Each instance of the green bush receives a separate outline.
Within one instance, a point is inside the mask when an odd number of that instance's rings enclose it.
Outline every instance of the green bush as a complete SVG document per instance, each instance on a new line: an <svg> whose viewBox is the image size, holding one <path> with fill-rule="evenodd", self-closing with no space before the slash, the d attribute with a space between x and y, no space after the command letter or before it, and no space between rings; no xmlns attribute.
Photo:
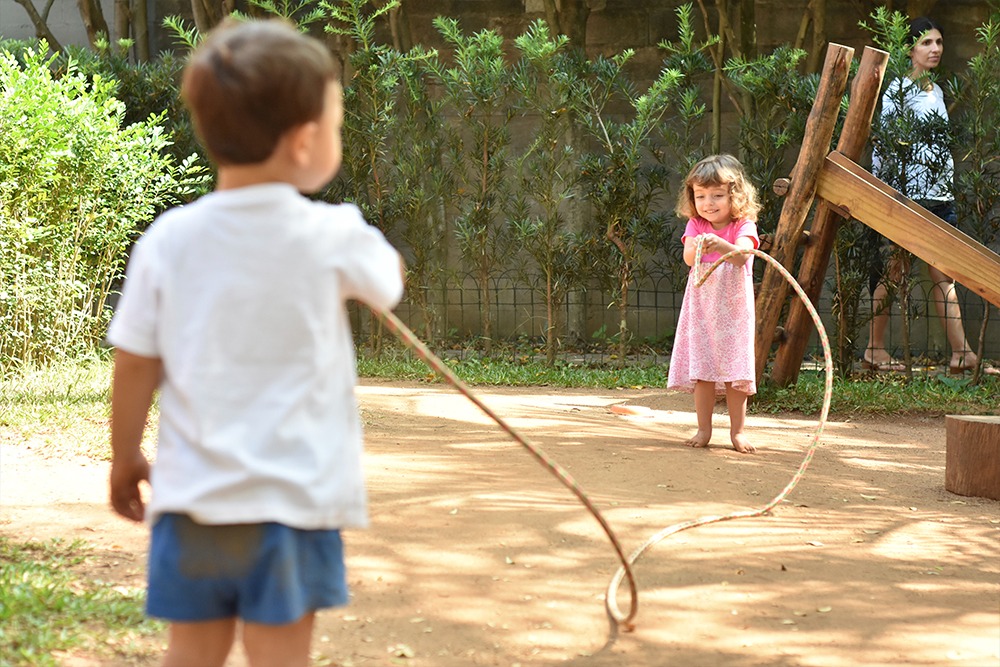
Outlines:
<svg viewBox="0 0 1000 667"><path fill-rule="evenodd" d="M92 348L104 334L109 314L107 299L122 270L129 244L157 213L188 194L202 176L192 161L177 163L166 151L170 142L159 124L160 115L124 127L125 106L114 97L115 82L97 75L83 77L72 60L67 61L62 76L55 77L45 43L15 54L6 49L0 52L0 345L0 370L6 373L23 364L40 363Z"/></svg>

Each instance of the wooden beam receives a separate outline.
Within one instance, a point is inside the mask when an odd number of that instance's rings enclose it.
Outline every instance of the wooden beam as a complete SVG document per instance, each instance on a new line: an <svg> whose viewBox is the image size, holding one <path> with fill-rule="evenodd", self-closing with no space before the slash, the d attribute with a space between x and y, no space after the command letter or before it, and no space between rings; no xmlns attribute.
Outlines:
<svg viewBox="0 0 1000 667"><path fill-rule="evenodd" d="M807 119L803 141L797 161L791 175L791 183L774 236L774 247L770 255L788 269L794 271L794 261L804 226L816 192L816 180L830 146L844 91L854 50L849 47L831 43L828 47L822 75L813 106ZM784 307L790 286L774 266L768 265L765 270L760 291L756 301L756 318L755 349L757 382L761 383L774 338L774 333Z"/></svg>
<svg viewBox="0 0 1000 667"><path fill-rule="evenodd" d="M905 197L841 154L833 152L826 158L817 185L817 194L897 244L954 279L1000 308L1000 256L972 238Z"/></svg>
<svg viewBox="0 0 1000 667"><path fill-rule="evenodd" d="M871 122L878 99L885 70L889 57L888 52L865 46L851 89L851 100L836 150L855 161L860 157L870 134ZM813 304L817 304L822 290L840 219L838 211L822 198L817 204L810 233L810 242L806 247L800 266L798 281ZM784 329L786 334L776 353L770 379L781 387L796 383L809 338L815 326L805 304L799 299L792 299Z"/></svg>

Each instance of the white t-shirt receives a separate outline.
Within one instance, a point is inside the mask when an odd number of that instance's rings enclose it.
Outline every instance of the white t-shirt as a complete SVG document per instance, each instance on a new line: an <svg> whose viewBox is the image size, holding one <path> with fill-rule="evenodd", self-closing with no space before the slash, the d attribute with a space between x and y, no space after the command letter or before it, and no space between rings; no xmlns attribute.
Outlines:
<svg viewBox="0 0 1000 667"><path fill-rule="evenodd" d="M162 512L181 512L205 524L276 522L308 530L367 525L367 503L362 472L362 436L354 393L356 374L352 335L344 302L353 298L380 310L396 306L403 292L398 255L377 229L367 224L356 207L309 201L287 184L268 184L212 193L191 204L162 214L132 249L124 291L107 335L111 345L138 355L163 359L164 375L160 389L160 423L156 461L151 474L152 495L147 514L151 523Z"/></svg>
<svg viewBox="0 0 1000 667"><path fill-rule="evenodd" d="M892 154L883 155L877 150L872 153L872 172L884 181L897 188L905 182L906 195L911 199L921 199L945 201L954 200L950 189L954 178L954 159L946 144L931 144L926 141L912 141L909 152L908 165L899 164L900 158ZM948 113L942 89L934 82L929 90L925 90L908 78L892 80L883 95L881 117L884 122L890 122L901 114L900 101L916 120L925 120L936 114L944 121L948 121ZM905 167L908 173L901 173Z"/></svg>

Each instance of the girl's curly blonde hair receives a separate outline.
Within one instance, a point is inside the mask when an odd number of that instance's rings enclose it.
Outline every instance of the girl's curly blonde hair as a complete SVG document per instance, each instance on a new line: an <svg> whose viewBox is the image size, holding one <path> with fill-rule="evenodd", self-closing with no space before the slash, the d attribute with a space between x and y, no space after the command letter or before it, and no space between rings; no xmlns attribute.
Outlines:
<svg viewBox="0 0 1000 667"><path fill-rule="evenodd" d="M679 193L676 212L681 217L688 218L697 217L693 191L694 186L706 187L724 185L729 187L731 202L731 214L734 219L745 219L755 221L761 208L756 189L749 180L740 162L730 154L720 154L704 158L693 167L687 176Z"/></svg>

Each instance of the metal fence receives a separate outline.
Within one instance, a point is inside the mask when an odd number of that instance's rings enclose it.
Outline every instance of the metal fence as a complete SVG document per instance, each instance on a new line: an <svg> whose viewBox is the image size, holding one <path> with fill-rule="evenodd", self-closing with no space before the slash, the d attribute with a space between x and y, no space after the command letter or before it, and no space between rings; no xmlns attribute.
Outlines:
<svg viewBox="0 0 1000 667"><path fill-rule="evenodd" d="M546 304L541 277L509 272L490 279L490 293L494 354L541 354L544 350ZM634 285L628 296L627 322L630 355L657 362L667 361L683 297L683 279L667 271L647 274ZM616 353L614 336L618 331L618 308L607 291L593 287L569 291L557 314L559 352L564 358L579 359L597 363L609 362ZM427 291L433 321L431 346L457 356L481 352L481 303L477 281L471 274L454 276L443 285ZM911 355L923 365L946 364L949 354L948 343L930 296L931 281L918 273L912 280L909 313ZM966 335L974 350L977 344L984 314L984 301L959 285L958 290ZM872 310L866 289L856 297L862 300L860 311L864 316L848 334L857 358L867 344L867 316ZM902 314L898 298L893 302L886 340L890 353L902 358ZM427 338L424 314L409 297L396 310L396 314L422 337ZM985 358L1000 358L1000 316L992 305L986 335ZM817 308L831 338L837 329L831 302L832 286L828 284ZM359 344L364 345L371 333L371 319L354 309L354 317ZM822 349L815 333L807 349L807 357L822 358Z"/></svg>

